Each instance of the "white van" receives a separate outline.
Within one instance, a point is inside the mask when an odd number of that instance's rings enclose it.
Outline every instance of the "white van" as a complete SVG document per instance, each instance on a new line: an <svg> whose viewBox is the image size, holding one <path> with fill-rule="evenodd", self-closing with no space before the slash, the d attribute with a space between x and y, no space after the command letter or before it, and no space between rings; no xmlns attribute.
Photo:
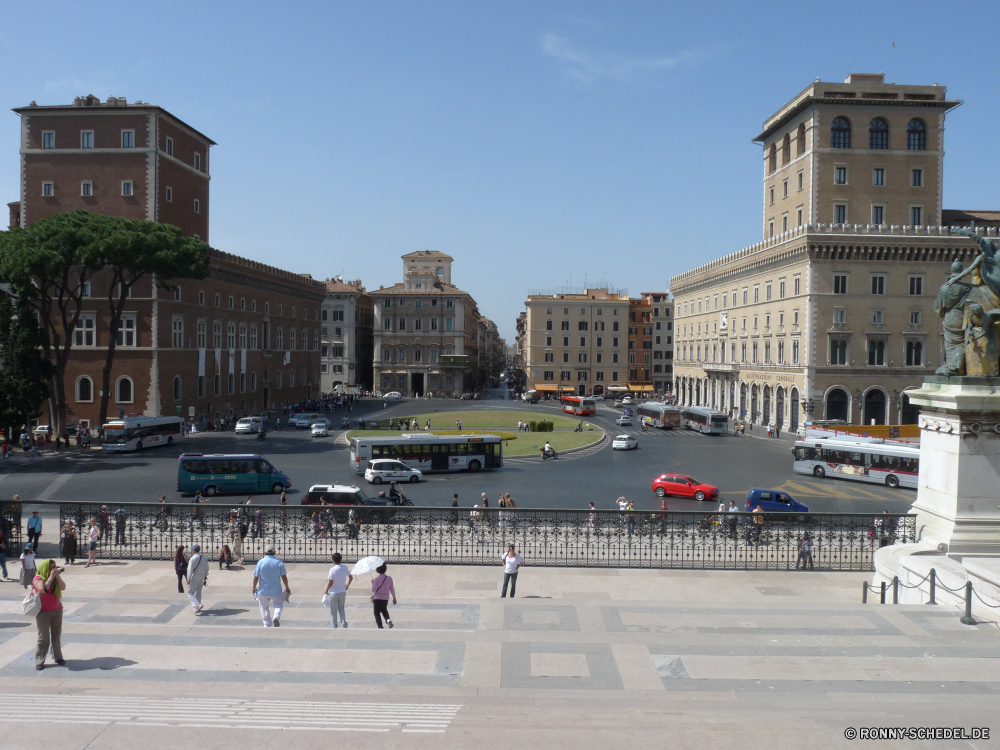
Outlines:
<svg viewBox="0 0 1000 750"><path fill-rule="evenodd" d="M366 480L374 484L380 484L384 481L391 482L407 482L414 483L419 482L423 475L420 470L414 469L399 461L393 460L374 460L369 461L364 475Z"/></svg>
<svg viewBox="0 0 1000 750"><path fill-rule="evenodd" d="M252 434L260 432L263 428L263 422L261 416L253 416L239 419L234 430L238 434Z"/></svg>

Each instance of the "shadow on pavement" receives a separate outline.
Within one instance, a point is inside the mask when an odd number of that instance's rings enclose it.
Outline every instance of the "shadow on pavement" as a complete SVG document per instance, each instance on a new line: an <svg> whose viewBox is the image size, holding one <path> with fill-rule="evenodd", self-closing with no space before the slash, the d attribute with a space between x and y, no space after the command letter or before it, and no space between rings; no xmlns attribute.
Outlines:
<svg viewBox="0 0 1000 750"><path fill-rule="evenodd" d="M65 666L70 672L100 670L106 671L137 664L135 661L117 657L99 657L95 658L82 660L67 660ZM47 669L60 668L57 666L47 665Z"/></svg>

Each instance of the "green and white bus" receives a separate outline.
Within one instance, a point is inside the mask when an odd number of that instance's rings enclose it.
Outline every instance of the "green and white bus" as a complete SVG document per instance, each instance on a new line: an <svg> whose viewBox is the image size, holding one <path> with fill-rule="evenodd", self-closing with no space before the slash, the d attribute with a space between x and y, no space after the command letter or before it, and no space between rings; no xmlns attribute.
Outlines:
<svg viewBox="0 0 1000 750"><path fill-rule="evenodd" d="M181 417L127 417L119 420L111 420L103 425L102 450L117 452L134 451L156 446L170 446L184 438L183 421Z"/></svg>
<svg viewBox="0 0 1000 750"><path fill-rule="evenodd" d="M177 492L191 494L201 491L206 496L210 497L220 494L264 493L268 492L279 493L291 487L290 479L261 456L253 454L215 454L185 453L180 456L178 462Z"/></svg>
<svg viewBox="0 0 1000 750"><path fill-rule="evenodd" d="M398 436L369 438L361 436L352 437L350 441L350 466L357 474L364 474L369 460L383 458L395 459L423 472L442 472L467 470L471 472L502 468L502 440L499 436L486 434L464 435L437 435L422 433L402 433Z"/></svg>

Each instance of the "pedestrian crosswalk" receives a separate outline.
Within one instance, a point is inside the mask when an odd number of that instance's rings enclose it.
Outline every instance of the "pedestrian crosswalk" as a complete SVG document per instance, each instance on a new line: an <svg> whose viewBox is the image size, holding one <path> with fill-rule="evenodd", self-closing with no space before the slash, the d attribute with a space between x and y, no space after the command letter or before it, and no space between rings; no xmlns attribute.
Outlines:
<svg viewBox="0 0 1000 750"><path fill-rule="evenodd" d="M332 731L383 733L398 731L409 733L444 733L462 705L420 703L284 701L199 698L160 699L129 696L98 696L62 694L58 698L59 711L38 711L38 694L0 694L0 721L22 721L29 716L32 723L121 724L170 727Z"/></svg>

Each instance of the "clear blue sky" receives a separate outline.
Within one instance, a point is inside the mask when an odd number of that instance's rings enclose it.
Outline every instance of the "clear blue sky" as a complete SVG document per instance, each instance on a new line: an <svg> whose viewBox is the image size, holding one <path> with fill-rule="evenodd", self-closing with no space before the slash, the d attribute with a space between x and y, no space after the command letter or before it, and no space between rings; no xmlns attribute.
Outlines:
<svg viewBox="0 0 1000 750"><path fill-rule="evenodd" d="M606 280L633 293L666 289L671 275L760 239L762 154L752 141L765 117L815 79L843 80L849 72L886 72L888 82L947 85L950 97L966 100L946 121L945 208L1000 209L997 181L1000 72L997 38L1000 2L859 2L819 3L439 2L415 3L267 2L109 2L91 1L6 6L0 31L3 106L67 103L76 95L123 96L159 104L219 142L212 152L211 242L220 249L321 278L341 273L374 289L401 280L400 254L422 249L444 250L456 259L453 282L471 293L509 341L527 290ZM18 116L0 115L0 186L4 203L18 198Z"/></svg>

